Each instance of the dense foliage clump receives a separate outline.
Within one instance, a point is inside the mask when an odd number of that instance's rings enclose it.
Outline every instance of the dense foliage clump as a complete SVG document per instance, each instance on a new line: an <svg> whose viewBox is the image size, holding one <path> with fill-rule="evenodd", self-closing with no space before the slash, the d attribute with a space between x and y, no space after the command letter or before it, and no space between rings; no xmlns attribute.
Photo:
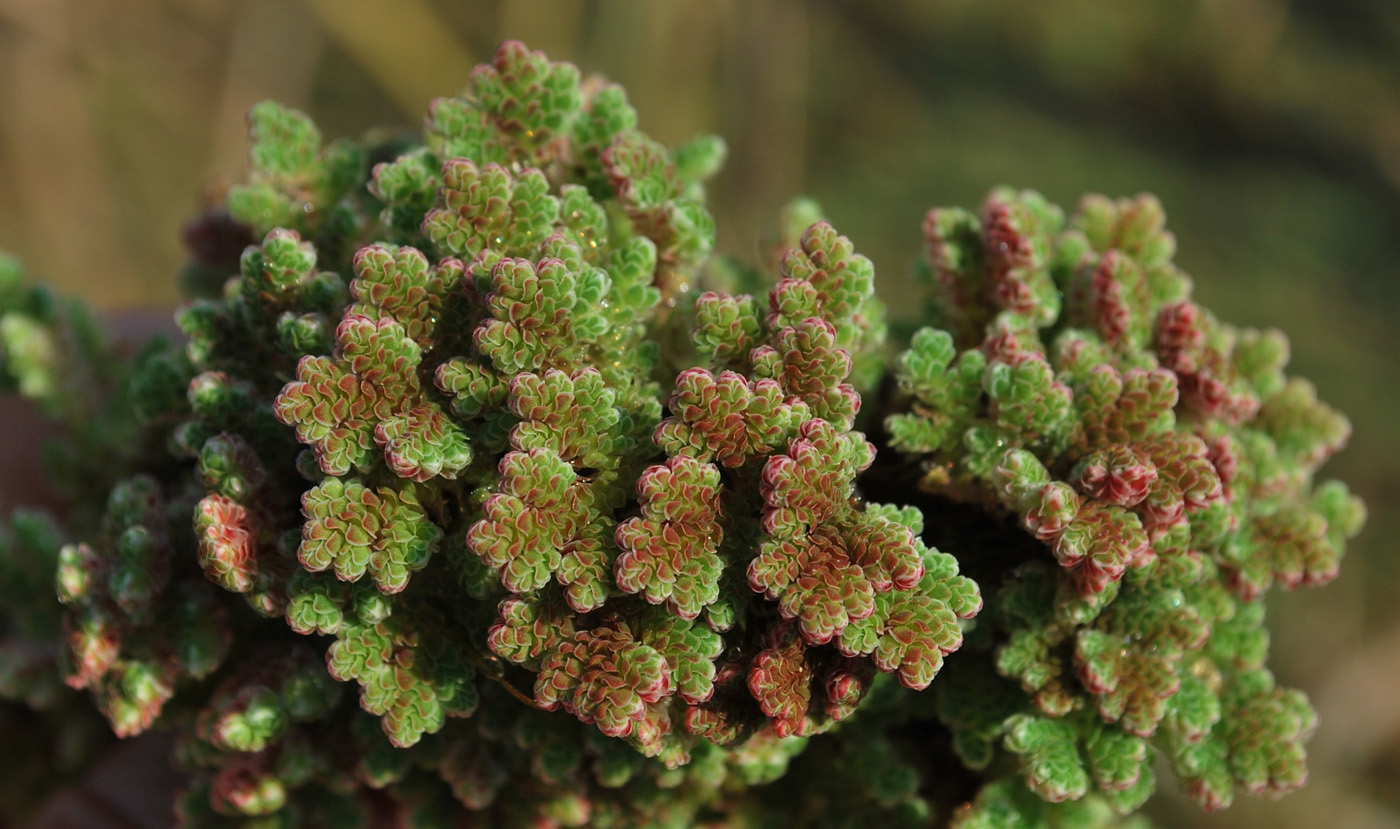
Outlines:
<svg viewBox="0 0 1400 829"><path fill-rule="evenodd" d="M724 156L715 137L669 149L643 134L622 90L508 42L460 96L433 102L420 140L326 143L306 116L267 102L251 112L252 173L186 232L194 257L185 284L206 291L178 314L186 341L118 360L82 312L20 282L17 267L0 263L0 363L6 383L72 428L59 469L79 481L67 529L19 512L0 539L4 618L0 694L77 728L85 689L119 736L170 727L191 780L177 807L182 826L362 825L389 812L404 826L577 826L1101 826L1124 825L1152 793L1158 753L1206 809L1227 805L1237 790L1278 795L1302 784L1314 714L1301 693L1278 688L1268 670L1262 601L1269 588L1328 582L1365 511L1341 484L1312 479L1350 430L1304 380L1286 378L1283 335L1231 328L1192 302L1157 201L1086 198L1072 218L1034 193L994 191L981 213L934 209L925 222L930 326L891 348L870 262L805 203L794 207L775 274L719 259L703 186Z"/></svg>

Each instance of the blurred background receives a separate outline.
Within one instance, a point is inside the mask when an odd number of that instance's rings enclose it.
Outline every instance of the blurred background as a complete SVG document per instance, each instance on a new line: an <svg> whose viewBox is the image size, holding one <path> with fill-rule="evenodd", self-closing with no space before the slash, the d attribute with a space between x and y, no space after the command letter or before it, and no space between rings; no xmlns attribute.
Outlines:
<svg viewBox="0 0 1400 829"><path fill-rule="evenodd" d="M381 125L416 126L433 96L455 93L502 39L513 38L625 84L646 131L671 144L706 130L726 137L731 156L712 193L725 251L750 257L788 198L810 193L878 268L881 292L894 308L907 307L923 212L935 204L976 205L995 183L1031 187L1070 207L1084 191L1159 194L1179 241L1178 263L1197 278L1198 297L1228 322L1284 328L1293 340L1293 370L1315 380L1324 398L1351 415L1353 444L1327 469L1367 498L1372 516L1336 583L1324 590L1273 597L1274 667L1284 683L1305 688L1322 714L1309 788L1277 804L1246 799L1208 819L1165 792L1152 809L1163 826L1400 827L1400 562L1390 552L1400 528L1400 372L1392 364L1400 347L1400 4L1378 0L1143 0L1131 4L1079 0L884 0L696 0L0 0L0 247L24 258L31 272L110 310L175 307L180 225L206 197L243 173L244 111L268 96L309 111L329 138Z"/></svg>

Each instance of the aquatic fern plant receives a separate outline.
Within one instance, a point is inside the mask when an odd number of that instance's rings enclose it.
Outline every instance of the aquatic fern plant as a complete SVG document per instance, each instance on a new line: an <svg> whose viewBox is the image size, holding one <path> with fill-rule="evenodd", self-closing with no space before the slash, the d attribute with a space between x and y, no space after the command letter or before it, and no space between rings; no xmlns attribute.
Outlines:
<svg viewBox="0 0 1400 829"><path fill-rule="evenodd" d="M1286 377L1283 335L1230 327L1193 302L1157 200L1086 197L1071 216L1033 192L995 190L979 212L938 208L925 221L926 327L892 342L870 263L807 202L793 206L772 274L718 256L704 188L725 154L714 136L669 149L645 135L623 89L508 42L459 95L433 102L420 137L326 142L306 115L268 102L251 111L251 173L187 229L191 301L177 315L185 339L122 357L78 305L24 283L14 262L0 264L0 377L68 429L53 468L72 493L65 522L16 511L0 535L0 697L47 712L55 742L94 704L118 736L173 730L189 783L175 807L183 827L353 825L550 827L839 826L1136 827L1160 756L1205 809L1226 807L1237 792L1278 795L1301 786L1315 716L1302 693L1278 687L1267 667L1266 593L1330 580L1365 511L1340 482L1313 483L1317 468L1346 442L1350 425L1302 379Z"/></svg>

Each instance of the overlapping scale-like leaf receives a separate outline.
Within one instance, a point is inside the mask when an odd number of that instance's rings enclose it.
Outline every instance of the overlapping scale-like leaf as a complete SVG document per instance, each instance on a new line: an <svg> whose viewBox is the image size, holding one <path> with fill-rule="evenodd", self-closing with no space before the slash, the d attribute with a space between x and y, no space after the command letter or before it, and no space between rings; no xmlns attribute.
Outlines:
<svg viewBox="0 0 1400 829"><path fill-rule="evenodd" d="M821 418L844 427L850 427L859 408L860 399L853 386L843 382L850 374L852 365L849 353L837 346L836 327L817 317L810 317L794 326L786 327L779 332L775 345L755 348L750 355L756 376L778 380L787 398L797 398L806 404L813 417Z"/></svg>
<svg viewBox="0 0 1400 829"><path fill-rule="evenodd" d="M998 188L987 198L981 218L986 284L990 301L998 308L1016 313L1041 326L1053 322L1060 312L1060 297L1049 271L1053 235L1063 227L1063 213L1037 193Z"/></svg>
<svg viewBox="0 0 1400 829"><path fill-rule="evenodd" d="M507 41L498 48L491 63L481 65L472 73L471 84L463 97L438 99L431 105L427 128L428 146L443 159L461 157L502 164L517 162L543 166L559 153L559 138L569 133L582 103L578 69L570 64L553 62L539 52L533 52L518 41Z"/></svg>
<svg viewBox="0 0 1400 829"><path fill-rule="evenodd" d="M573 261L548 257L537 264L527 259L502 259L493 267L488 305L491 316L476 331L476 346L502 374L565 366L578 362L583 357L579 334L601 334L580 330L582 323L596 318L596 313L587 309L597 305L607 290L608 281L605 272L583 264L576 248L572 248Z"/></svg>
<svg viewBox="0 0 1400 829"><path fill-rule="evenodd" d="M981 302L985 289L985 250L982 243L981 225L976 215L962 207L933 208L926 214L923 225L925 252L920 268L921 274L931 289L932 299L929 309L937 323L948 329L956 345L963 347L981 338L983 326L995 311Z"/></svg>
<svg viewBox="0 0 1400 829"><path fill-rule="evenodd" d="M234 186L229 192L228 209L234 218L251 226L260 234L277 227L303 230L314 225L330 208L363 180L365 161L364 150L351 142L338 141L323 147L321 133L305 114L270 101L264 101L255 105L249 114L250 157L252 172L248 182Z"/></svg>
<svg viewBox="0 0 1400 829"><path fill-rule="evenodd" d="M424 402L403 413L382 420L374 428L374 440L382 448L388 468L400 477L424 483L437 476L452 479L470 463L472 455L467 437L458 425L435 403Z"/></svg>
<svg viewBox="0 0 1400 829"><path fill-rule="evenodd" d="M474 417L489 411L501 409L506 400L509 386L494 369L460 357L455 357L439 365L435 373L435 384L438 389L453 397L451 408L454 414L464 418Z"/></svg>
<svg viewBox="0 0 1400 829"><path fill-rule="evenodd" d="M724 650L724 639L706 624L678 617L655 609L649 616L643 616L636 624L638 638L661 654L666 660L671 673L670 687L685 703L696 704L708 700L713 693L717 670L715 663Z"/></svg>
<svg viewBox="0 0 1400 829"><path fill-rule="evenodd" d="M684 455L669 459L666 464L651 467L640 476L637 487L642 514L617 526L617 543L622 552L615 563L617 584L624 592L639 594L655 605L664 602L683 619L694 619L704 607L718 600L722 561L718 552L724 535L719 519L720 469Z"/></svg>
<svg viewBox="0 0 1400 829"><path fill-rule="evenodd" d="M1008 751L1018 756L1026 785L1042 798L1052 803L1082 798L1092 783L1076 746L1077 735L1071 723L1038 716L1021 714L1011 717L1007 723L1004 744Z"/></svg>
<svg viewBox="0 0 1400 829"><path fill-rule="evenodd" d="M379 716L385 733L395 746L406 747L417 743L424 734L439 731L449 716L468 716L475 710L478 700L473 667L454 646L441 637L421 637L399 615L374 625L356 624L345 627L327 651L327 665L332 676L343 682L354 680L359 683L361 704L366 711Z"/></svg>
<svg viewBox="0 0 1400 829"><path fill-rule="evenodd" d="M985 373L983 386L991 404L991 415L999 427L1025 444L1043 444L1058 450L1068 441L1074 425L1070 390L1054 378L1053 370L1040 354L1030 354L1016 363L992 362Z"/></svg>
<svg viewBox="0 0 1400 829"><path fill-rule="evenodd" d="M907 351L900 356L896 375L902 390L914 396L919 403L916 412L891 414L885 422L893 447L905 451L931 452L951 450L962 439L962 433L975 417L982 392L982 379L987 361L981 351L971 350L957 354L951 334L936 329L924 328L916 332Z"/></svg>
<svg viewBox="0 0 1400 829"><path fill-rule="evenodd" d="M704 260L715 244L714 218L703 204L689 197L688 189L675 161L665 147L635 129L617 134L601 155L602 169L608 185L630 219L641 233L657 244L660 261L671 267L692 268Z"/></svg>
<svg viewBox="0 0 1400 829"><path fill-rule="evenodd" d="M512 597L504 600L498 610L498 619L489 632L488 643L493 653L512 662L537 670L542 660L549 654L557 651L564 642L572 640L576 631L576 615L564 602L546 594L538 594L530 597Z"/></svg>
<svg viewBox="0 0 1400 829"><path fill-rule="evenodd" d="M199 543L199 561L209 579L227 590L244 594L253 588L258 570L258 530L252 514L244 507L222 495L210 495L201 500L196 509L194 523Z"/></svg>
<svg viewBox="0 0 1400 829"><path fill-rule="evenodd" d="M789 251L783 258L781 280L772 293L768 327L775 331L799 324L811 317L822 319L836 328L844 328L873 292L874 269L867 258L855 252L852 243L826 222L818 222L807 229L802 238L800 248Z"/></svg>
<svg viewBox="0 0 1400 829"><path fill-rule="evenodd" d="M363 315L349 314L337 329L337 353L335 357L304 356L298 364L297 379L287 384L275 402L278 420L297 429L297 439L314 447L322 470L329 475L345 475L353 468L368 469L376 454L374 426L408 409L420 388L415 370L422 355L417 344L408 337L402 325L391 318L375 320Z"/></svg>
<svg viewBox="0 0 1400 829"><path fill-rule="evenodd" d="M398 593L406 587L411 574L427 565L443 533L426 515L413 489L370 488L355 480L327 479L302 496L302 509L305 519L298 556L303 566L312 573L334 568L336 576L343 581L357 581L368 572L381 593Z"/></svg>
<svg viewBox="0 0 1400 829"><path fill-rule="evenodd" d="M751 455L766 454L786 439L800 414L784 401L782 389L776 381L764 379L750 382L736 372L724 371L717 377L708 370L696 368L684 371L676 378L676 388L669 405L671 416L659 425L655 436L656 444L670 455L685 455L701 461L715 461L725 466L739 466Z"/></svg>
<svg viewBox="0 0 1400 829"><path fill-rule="evenodd" d="M762 480L764 528L770 535L747 570L751 588L778 602L785 618L797 619L804 636L813 643L825 643L853 622L875 613L875 593L914 587L924 574L911 530L877 513L857 513L850 501L855 474L869 464L874 452L858 433L839 433L826 421L812 420L805 423L785 454L776 455L765 464Z"/></svg>
<svg viewBox="0 0 1400 829"><path fill-rule="evenodd" d="M695 306L696 321L691 335L697 349L718 370L731 369L743 372L748 366L749 354L761 341L763 324L758 304L751 296L731 296L707 291L697 299Z"/></svg>
<svg viewBox="0 0 1400 829"><path fill-rule="evenodd" d="M447 259L432 267L425 256L414 247L373 244L359 250L353 260L355 276L349 287L355 301L348 311L372 318L391 317L403 325L406 335L424 349L431 348L434 342L434 332L442 307L443 298L447 293L458 289L465 268L459 260Z"/></svg>
<svg viewBox="0 0 1400 829"><path fill-rule="evenodd" d="M959 620L971 617L982 607L982 601L977 586L968 578L958 575L956 560L946 554L930 551L924 555L925 574L920 583L911 589L876 593L874 613L865 619L853 621L841 634L838 647L847 655L870 654L879 670L895 673L905 686L920 690L928 687L942 666L943 657L962 646L962 631Z"/></svg>
<svg viewBox="0 0 1400 829"><path fill-rule="evenodd" d="M1187 653L1201 647L1210 631L1208 625L1178 590L1151 590L1134 586L1127 588L1092 626L1078 632L1075 654L1079 677L1086 688L1098 697L1099 712L1107 722L1120 722L1125 732L1150 738L1168 711L1168 702L1181 687L1180 664Z"/></svg>
<svg viewBox="0 0 1400 829"><path fill-rule="evenodd" d="M646 715L648 704L657 702L670 691L670 672L665 658L654 648L636 640L627 632L610 628L576 632L572 638L562 642L542 660L535 688L536 699L548 710L561 706L586 723L596 723L603 733L615 737L629 737Z"/></svg>
<svg viewBox="0 0 1400 829"><path fill-rule="evenodd" d="M866 618L875 612L875 595L873 587L859 566L853 562L843 536L834 528L823 526L805 535L792 538L773 538L765 542L748 569L749 583L753 589L778 602L784 618L797 619L804 637L817 644L828 642L855 620Z"/></svg>
<svg viewBox="0 0 1400 829"><path fill-rule="evenodd" d="M528 168L516 175L496 163L479 166L468 157L453 157L443 162L438 206L427 212L423 220L422 231L440 254L470 263L484 251L490 250L502 256L534 256L539 247L552 233L559 216L559 199L550 194L548 182L539 170Z"/></svg>
<svg viewBox="0 0 1400 829"><path fill-rule="evenodd" d="M484 506L485 516L471 526L467 536L469 548L488 565L497 570L504 585L516 594L530 593L546 585L562 563L565 545L576 538L594 515L574 469L555 452L548 449L535 449L528 452L510 452L501 460L499 491L488 498Z"/></svg>
<svg viewBox="0 0 1400 829"><path fill-rule="evenodd" d="M781 737L803 734L812 694L806 661L806 644L801 636L779 633L777 643L761 652L755 660L747 679L748 688L772 723L775 732Z"/></svg>
<svg viewBox="0 0 1400 829"><path fill-rule="evenodd" d="M595 368L583 368L569 374L552 368L541 374L523 373L512 378L507 401L510 411L523 421L511 430L511 445L518 450L551 449L563 458L584 468L604 469L615 467L626 450L619 435L621 414L614 405L615 394Z"/></svg>
<svg viewBox="0 0 1400 829"><path fill-rule="evenodd" d="M1153 327L1151 288L1146 271L1135 259L1117 249L1109 248L1096 261L1088 260L1076 272L1071 283L1068 319L1071 323L1094 331L1110 346L1128 349L1140 349L1149 342Z"/></svg>
<svg viewBox="0 0 1400 829"><path fill-rule="evenodd" d="M1082 198L1070 226L1083 233L1095 250L1105 252L1111 250L1121 251L1143 266L1150 267L1168 263L1175 251L1175 236L1165 229L1165 212L1159 200L1151 194L1143 194L1130 199L1111 199L1095 193Z"/></svg>
<svg viewBox="0 0 1400 829"><path fill-rule="evenodd" d="M773 456L765 463L762 478L762 491L766 507L763 514L764 528L768 533L778 536L793 536L838 517L849 508L857 473L867 468L874 458L874 447L857 432L839 432L833 425L821 420L814 419L804 422L785 453Z"/></svg>

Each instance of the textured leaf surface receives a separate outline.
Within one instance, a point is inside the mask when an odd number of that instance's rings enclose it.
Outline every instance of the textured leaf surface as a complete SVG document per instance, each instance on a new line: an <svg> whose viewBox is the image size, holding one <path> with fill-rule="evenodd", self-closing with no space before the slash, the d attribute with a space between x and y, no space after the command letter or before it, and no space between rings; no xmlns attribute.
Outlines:
<svg viewBox="0 0 1400 829"><path fill-rule="evenodd" d="M442 536L441 530L427 518L413 490L371 489L354 480L328 479L305 494L301 502L305 519L298 556L305 569L315 572L333 568L337 577L344 581L356 581L368 572L379 590L385 593L398 593L406 587L411 573L426 565Z"/></svg>

